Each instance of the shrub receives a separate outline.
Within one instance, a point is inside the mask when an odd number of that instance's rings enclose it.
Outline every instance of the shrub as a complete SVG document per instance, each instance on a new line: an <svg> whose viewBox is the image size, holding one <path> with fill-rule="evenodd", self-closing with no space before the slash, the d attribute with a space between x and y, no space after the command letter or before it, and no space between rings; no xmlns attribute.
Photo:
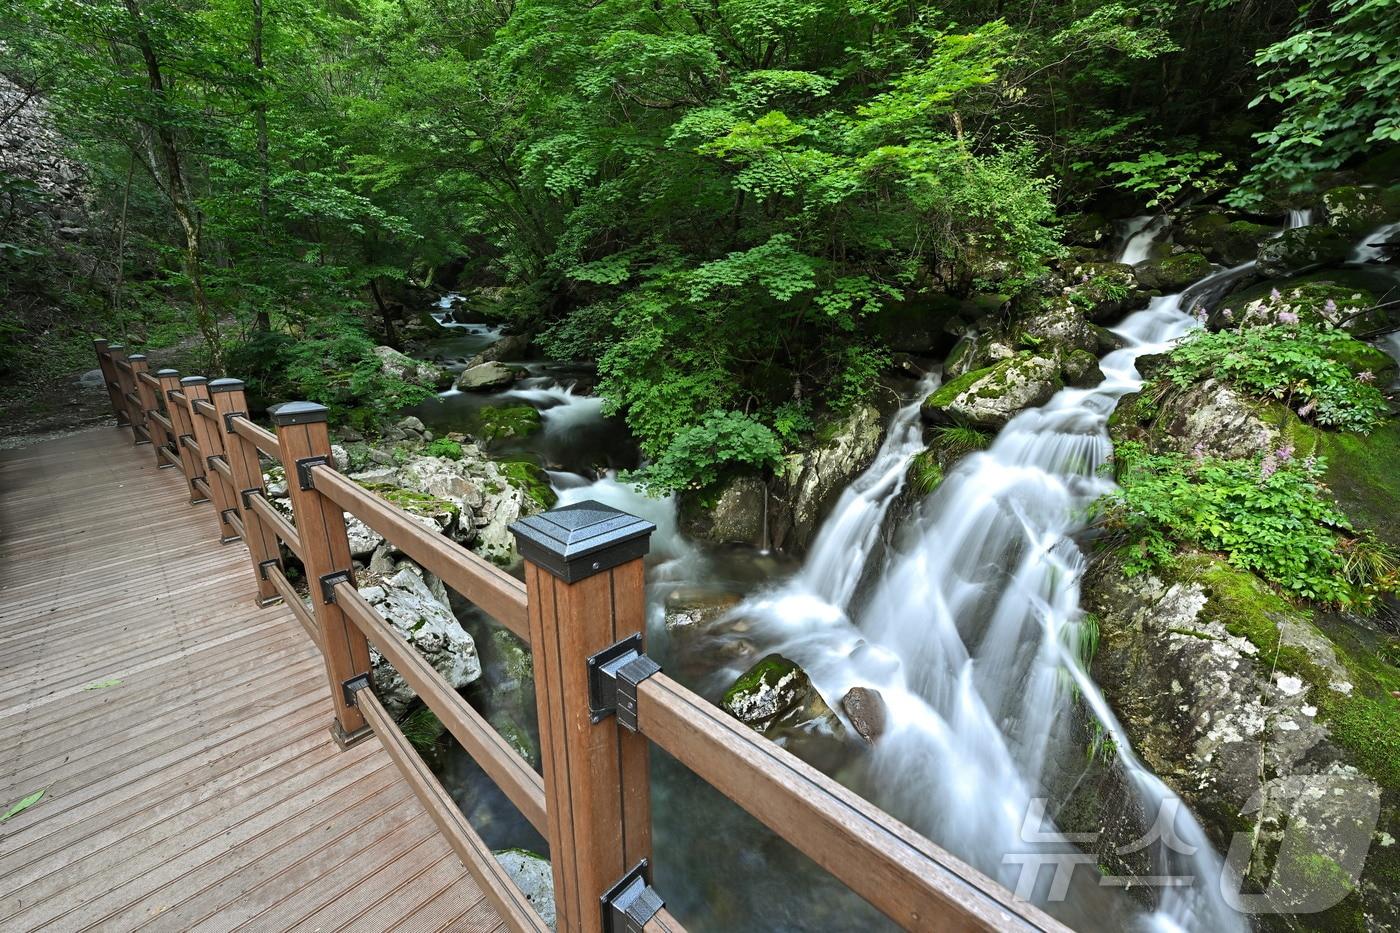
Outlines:
<svg viewBox="0 0 1400 933"><path fill-rule="evenodd" d="M645 467L633 477L657 495L683 489L701 489L714 485L720 478L723 468L733 463L755 468L771 466L777 462L782 452L781 442L772 430L740 412L709 412L701 423L681 432L656 462Z"/></svg>
<svg viewBox="0 0 1400 933"><path fill-rule="evenodd" d="M446 458L452 460L460 460L463 456L463 448L459 442L446 438L438 438L427 445L424 452L429 456Z"/></svg>
<svg viewBox="0 0 1400 933"><path fill-rule="evenodd" d="M1172 350L1166 375L1180 388L1212 375L1232 383L1257 396L1282 400L1304 418L1311 418L1323 425L1368 433L1383 422L1387 409L1385 398L1366 373L1356 374L1342 361L1356 356L1358 341L1343 332L1304 324L1290 326L1272 325L1214 332L1199 331Z"/></svg>
<svg viewBox="0 0 1400 933"><path fill-rule="evenodd" d="M1120 490L1099 501L1100 512L1122 551L1124 572L1131 576L1172 564L1179 542L1222 553L1233 566L1255 572L1294 595L1321 602L1347 606L1368 604L1378 592L1395 590L1394 555L1372 537L1354 534L1346 517L1336 508L1322 479L1326 463L1318 458L1296 459L1287 448L1244 459L1191 458L1177 453L1151 454L1138 442L1121 444L1116 454Z"/></svg>

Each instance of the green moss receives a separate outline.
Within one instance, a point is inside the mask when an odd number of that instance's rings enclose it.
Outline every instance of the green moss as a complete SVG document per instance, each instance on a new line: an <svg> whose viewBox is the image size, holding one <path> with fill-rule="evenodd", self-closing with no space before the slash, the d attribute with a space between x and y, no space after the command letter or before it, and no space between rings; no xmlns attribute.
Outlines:
<svg viewBox="0 0 1400 933"><path fill-rule="evenodd" d="M923 402L923 409L942 408L947 406L979 380L993 373L1001 363L975 370L942 385Z"/></svg>
<svg viewBox="0 0 1400 933"><path fill-rule="evenodd" d="M460 443L447 438L440 438L431 442L425 449L424 453L429 456L442 457L453 460L460 460L463 455L463 449Z"/></svg>
<svg viewBox="0 0 1400 933"><path fill-rule="evenodd" d="M1221 623L1231 634L1247 639L1260 650L1261 664L1300 678L1312 687L1310 698L1317 706L1319 720L1329 727L1333 741L1347 752L1349 760L1388 790L1400 790L1400 703L1392 693L1400 690L1400 672L1377 658L1373 647L1361 642L1358 626L1324 617L1322 626L1309 612L1293 605L1252 574L1229 567L1224 562L1199 553L1183 559L1183 569L1206 586L1210 598L1202 612L1203 618ZM1286 617L1314 627L1331 642L1338 660L1344 665L1353 688L1349 695L1330 689L1335 675L1320 665L1302 646L1281 643L1279 620Z"/></svg>
<svg viewBox="0 0 1400 933"><path fill-rule="evenodd" d="M789 675L796 673L805 677L805 673L792 661L778 654L769 654L756 663L747 671L738 677L723 696L721 705L728 709L734 700L758 690L762 685L773 686Z"/></svg>
<svg viewBox="0 0 1400 933"><path fill-rule="evenodd" d="M550 485L547 473L535 463L524 460L511 460L500 463L502 471L513 485L525 492L527 496L544 509L551 508L557 501L557 495Z"/></svg>
<svg viewBox="0 0 1400 933"><path fill-rule="evenodd" d="M533 680L533 670L532 657L524 643L510 631L498 628L493 630L491 637L499 659L508 678L520 683L526 683Z"/></svg>
<svg viewBox="0 0 1400 933"><path fill-rule="evenodd" d="M543 421L538 410L528 405L493 407L482 408L473 415L467 426L468 432L487 441L492 441L525 437L541 428Z"/></svg>
<svg viewBox="0 0 1400 933"><path fill-rule="evenodd" d="M405 736L415 748L422 752L432 750L445 731L445 727L432 710L426 707L420 707L403 720L401 728Z"/></svg>
<svg viewBox="0 0 1400 933"><path fill-rule="evenodd" d="M460 508L452 501L418 491L397 486L390 483L361 483L363 487L407 512L424 516L432 516L449 513L455 518L460 515Z"/></svg>

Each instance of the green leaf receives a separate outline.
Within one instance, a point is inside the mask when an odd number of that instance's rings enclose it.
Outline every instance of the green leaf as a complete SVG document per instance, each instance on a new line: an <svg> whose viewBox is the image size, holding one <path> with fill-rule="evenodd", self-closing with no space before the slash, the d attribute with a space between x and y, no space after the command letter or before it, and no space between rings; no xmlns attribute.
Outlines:
<svg viewBox="0 0 1400 933"><path fill-rule="evenodd" d="M35 792L25 797L14 804L0 817L0 824L29 808L43 798L46 792L46 788Z"/></svg>

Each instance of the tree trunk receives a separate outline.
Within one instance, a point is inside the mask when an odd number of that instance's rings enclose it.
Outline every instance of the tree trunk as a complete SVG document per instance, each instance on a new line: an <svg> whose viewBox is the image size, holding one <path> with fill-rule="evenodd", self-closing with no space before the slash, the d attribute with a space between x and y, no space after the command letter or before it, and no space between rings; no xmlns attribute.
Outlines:
<svg viewBox="0 0 1400 933"><path fill-rule="evenodd" d="M263 34L263 0L251 0L252 12L251 52L257 87L257 96L254 109L259 190L258 214L259 218L259 249L267 249L269 245L269 210L270 198L269 175L269 147L267 117L267 106L264 83ZM269 331L271 327L269 314L266 308L258 307L255 319L255 330Z"/></svg>
<svg viewBox="0 0 1400 933"><path fill-rule="evenodd" d="M395 349L401 349L391 313L383 299L375 278L370 278L368 286L381 316L387 345Z"/></svg>

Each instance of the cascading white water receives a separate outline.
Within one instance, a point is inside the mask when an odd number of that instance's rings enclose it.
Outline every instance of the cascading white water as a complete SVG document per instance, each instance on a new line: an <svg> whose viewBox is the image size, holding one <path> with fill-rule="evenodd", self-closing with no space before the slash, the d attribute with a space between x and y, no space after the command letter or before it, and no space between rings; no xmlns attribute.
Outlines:
<svg viewBox="0 0 1400 933"><path fill-rule="evenodd" d="M1169 218L1165 215L1146 215L1132 218L1126 222L1124 243L1119 252L1117 261L1131 265L1144 261L1149 258L1151 248L1169 223Z"/></svg>
<svg viewBox="0 0 1400 933"><path fill-rule="evenodd" d="M586 424L599 421L602 417L604 401L601 397L577 393L572 385L566 387L547 379L542 379L543 385L511 390L504 393L505 397L522 400L537 406L548 406L540 408L546 431L568 432Z"/></svg>
<svg viewBox="0 0 1400 933"><path fill-rule="evenodd" d="M1400 233L1400 221L1383 225L1362 238L1353 249L1348 258L1348 262L1357 263L1381 262L1386 256L1386 243L1394 236Z"/></svg>
<svg viewBox="0 0 1400 933"><path fill-rule="evenodd" d="M753 636L802 665L826 698L839 698L854 686L875 687L885 699L889 724L870 756L875 801L1007 885L1016 887L1024 860L1072 850L1053 827L1042 824L1040 841L1024 839L1023 823L1042 790L1055 750L1051 739L1073 711L1066 674L1118 748L1117 762L1149 820L1163 814L1185 854L1159 842L1153 851L1159 876L1194 876L1194 885L1162 887L1156 912L1138 922L1162 929L1238 931L1248 927L1218 894L1222 864L1189 810L1133 754L1128 737L1079 659L1079 583L1086 561L1071 537L1084 528L1087 506L1114 486L1098 470L1112 451L1105 424L1119 398L1142 385L1134 364L1139 355L1161 352L1198 324L1182 306L1248 270L1241 266L1206 278L1187 294L1158 298L1116 329L1128 346L1102 358L1105 381L1094 389L1064 389L1044 406L1023 412L1010 422L987 450L965 458L915 511L873 575L868 597L852 602L873 539L870 529L880 502L917 448L917 423L894 420L910 437L892 437L876 463L842 499L817 538L803 571L777 588L746 601L734 614L754 621ZM1067 908L1077 924L1116 929L1132 922L1133 906L1125 900L1101 911ZM1078 896L1094 900L1098 874L1090 870L1076 878ZM1034 890L1044 899L1047 877Z"/></svg>
<svg viewBox="0 0 1400 933"><path fill-rule="evenodd" d="M1287 227L1291 229L1309 225L1314 222L1315 211L1311 208L1305 208L1301 209L1290 209L1288 213L1288 220Z"/></svg>

